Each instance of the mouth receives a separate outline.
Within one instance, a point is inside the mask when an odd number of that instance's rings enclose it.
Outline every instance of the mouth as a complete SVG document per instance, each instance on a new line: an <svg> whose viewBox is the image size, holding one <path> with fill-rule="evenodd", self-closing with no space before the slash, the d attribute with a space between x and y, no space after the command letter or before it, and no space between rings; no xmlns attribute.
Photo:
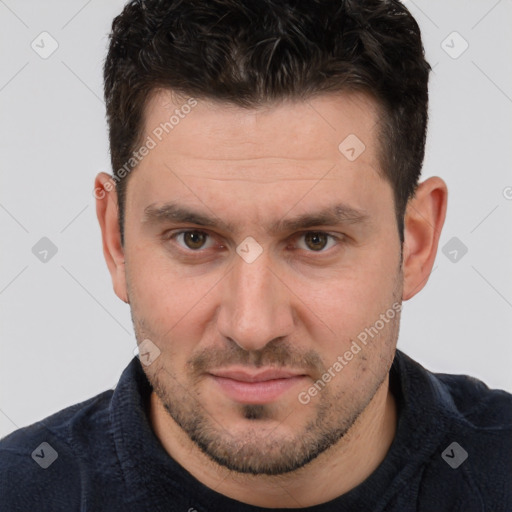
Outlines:
<svg viewBox="0 0 512 512"><path fill-rule="evenodd" d="M269 368L258 372L251 372L241 369L228 369L211 371L208 375L216 384L227 397L237 402L247 404L261 404L274 402L284 394L300 384L303 384L308 375L295 372L290 370Z"/></svg>

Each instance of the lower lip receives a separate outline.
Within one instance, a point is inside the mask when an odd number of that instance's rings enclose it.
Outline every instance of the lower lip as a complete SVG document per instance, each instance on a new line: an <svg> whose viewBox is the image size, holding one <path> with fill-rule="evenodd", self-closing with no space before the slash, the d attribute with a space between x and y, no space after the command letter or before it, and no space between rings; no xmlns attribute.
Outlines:
<svg viewBox="0 0 512 512"><path fill-rule="evenodd" d="M257 382L247 382L221 377L211 375L227 396L237 402L249 404L260 404L272 402L301 382L307 377L299 376L287 378L283 378Z"/></svg>

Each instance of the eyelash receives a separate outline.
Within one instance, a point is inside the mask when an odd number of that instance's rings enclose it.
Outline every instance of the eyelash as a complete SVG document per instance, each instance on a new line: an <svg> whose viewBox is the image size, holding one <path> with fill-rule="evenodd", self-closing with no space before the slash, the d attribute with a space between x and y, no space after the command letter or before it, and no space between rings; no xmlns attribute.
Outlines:
<svg viewBox="0 0 512 512"><path fill-rule="evenodd" d="M212 236L208 232L196 229L190 229L174 232L169 232L162 234L165 241L174 240L180 235L188 233L198 233L207 235L211 240ZM302 237L310 233L326 235L331 240L338 243L338 244L344 241L345 237L344 235L334 235L324 231L314 230L304 231L296 234L295 238ZM199 249L195 250L179 246L179 250L186 253L187 256L198 257L202 257L201 253L206 251L208 249ZM306 252L314 254L326 254L332 247L331 248L318 251L306 250ZM197 256L192 256L197 252ZM327 243L329 243L329 239Z"/></svg>

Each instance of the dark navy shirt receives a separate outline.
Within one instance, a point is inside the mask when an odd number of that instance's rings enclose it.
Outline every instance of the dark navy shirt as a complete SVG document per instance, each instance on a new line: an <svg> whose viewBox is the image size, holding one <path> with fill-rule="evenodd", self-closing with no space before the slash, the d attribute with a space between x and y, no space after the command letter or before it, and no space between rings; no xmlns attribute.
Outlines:
<svg viewBox="0 0 512 512"><path fill-rule="evenodd" d="M151 429L146 409L151 389L138 359L134 358L125 369L115 390L108 390L88 400L65 409L35 424L18 430L0 440L0 511L131 512L178 512L230 511L253 512L265 509L248 505L226 497L203 485L168 455ZM481 382L468 376L431 373L398 350L390 374L390 384L398 404L399 420L395 438L385 459L367 479L349 492L329 502L302 510L313 512L343 511L392 512L512 512L512 395L500 390L491 390Z"/></svg>

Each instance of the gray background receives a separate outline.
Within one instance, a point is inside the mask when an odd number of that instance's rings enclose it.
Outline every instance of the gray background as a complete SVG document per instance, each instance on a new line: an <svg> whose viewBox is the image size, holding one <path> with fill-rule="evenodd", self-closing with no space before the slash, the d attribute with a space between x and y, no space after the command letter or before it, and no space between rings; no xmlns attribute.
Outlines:
<svg viewBox="0 0 512 512"><path fill-rule="evenodd" d="M132 357L136 343L127 306L115 297L103 257L92 192L94 175L101 171L110 172L102 90L102 67L111 21L124 5L124 0L44 1L0 0L0 105L1 111L0 156L2 168L0 194L0 231L2 243L0 277L1 352L0 357L0 436L115 386L122 371ZM495 387L512 391L512 271L512 135L511 0L408 0L407 4L422 29L427 56L432 68L430 124L424 176L439 175L447 182L450 193L447 219L433 273L426 288L404 306L399 347L429 369L442 372L470 374ZM56 254L48 253L42 262L45 236L58 248ZM48 57L53 44L59 47Z"/></svg>

